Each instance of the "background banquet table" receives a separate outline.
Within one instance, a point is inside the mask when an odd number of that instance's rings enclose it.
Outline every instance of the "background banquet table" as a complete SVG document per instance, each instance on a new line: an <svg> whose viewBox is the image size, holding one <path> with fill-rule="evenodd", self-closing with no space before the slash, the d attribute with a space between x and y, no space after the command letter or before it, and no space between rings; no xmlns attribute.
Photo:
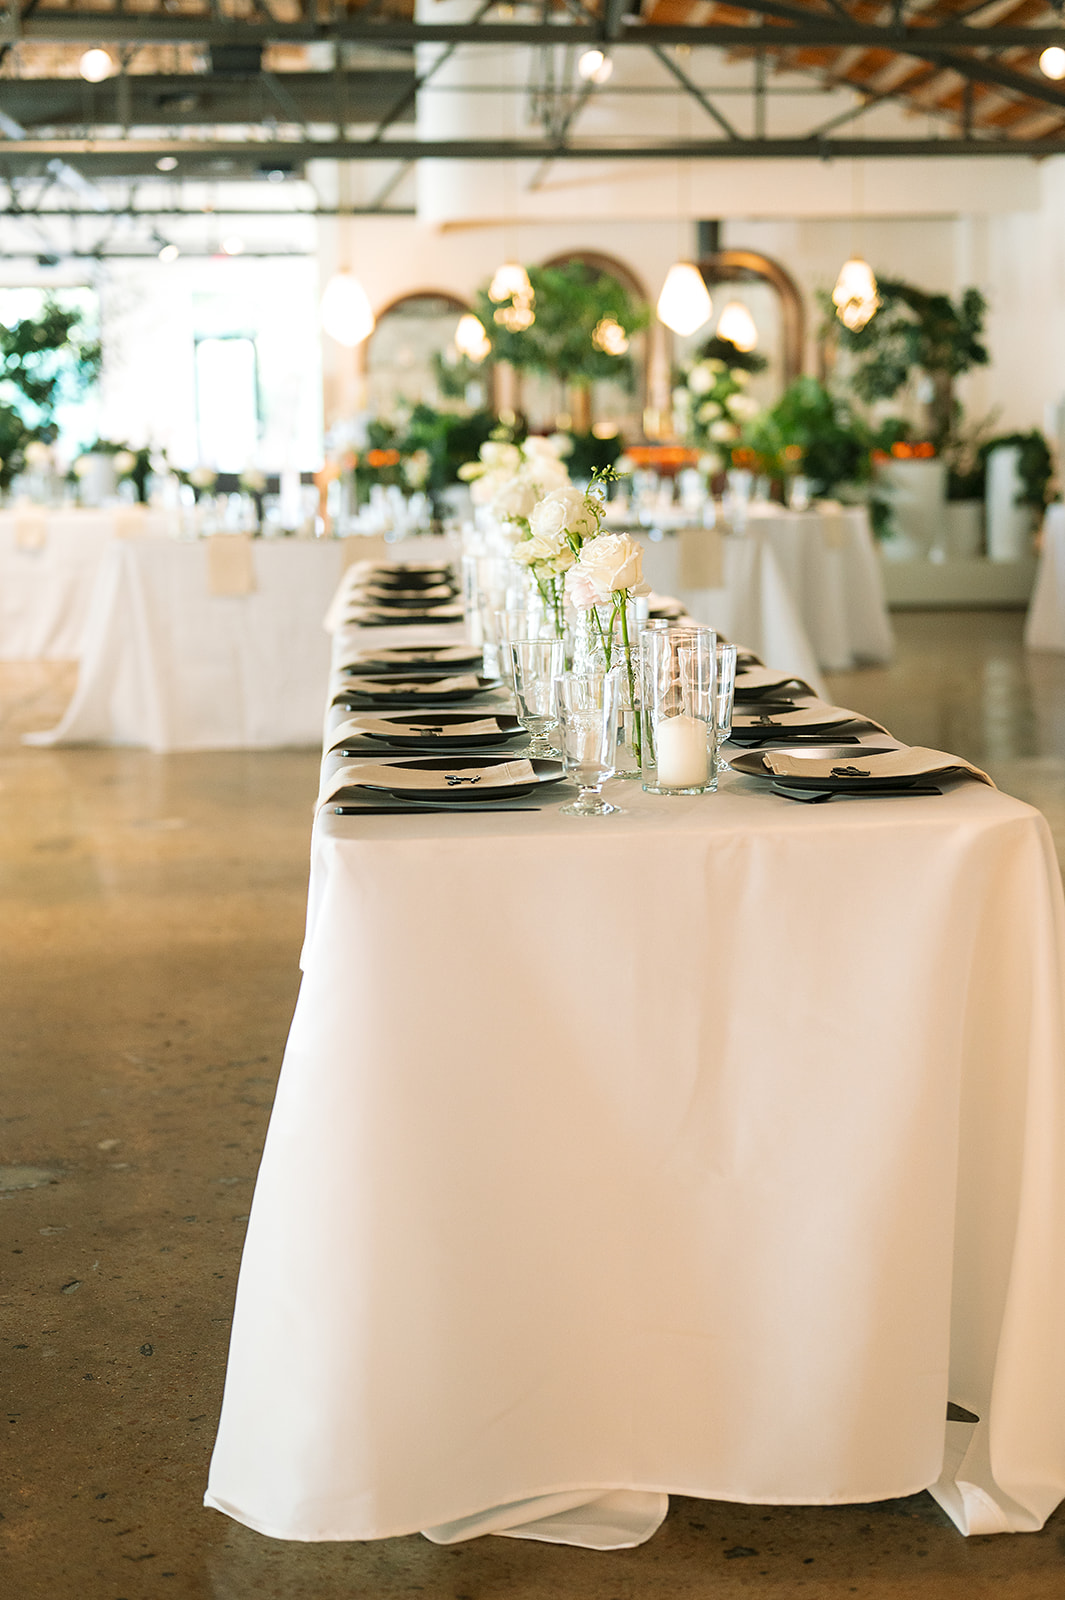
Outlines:
<svg viewBox="0 0 1065 1600"><path fill-rule="evenodd" d="M59 725L48 733L29 736L33 742L55 744L99 742L142 745L157 751L317 744L321 739L322 705L329 674L329 641L322 622L346 561L346 541L244 540L237 536L214 536L237 540L250 558L251 592L224 594L210 592L211 541L115 540L105 550L92 595L76 691Z"/></svg>
<svg viewBox="0 0 1065 1600"><path fill-rule="evenodd" d="M130 506L96 510L73 508L11 508L0 511L0 660L78 659L82 652L91 593L105 549L117 537L160 536L172 531L167 512Z"/></svg>
<svg viewBox="0 0 1065 1600"><path fill-rule="evenodd" d="M765 659L807 678L812 670L841 671L861 664L889 661L894 648L881 571L865 507L821 508L801 513L758 502L750 508L743 533L723 538L720 547L720 582L699 584L700 546L721 537L713 529L662 530L661 540L644 536L645 572L656 591L678 595L695 618L746 644ZM709 577L717 563L711 556Z"/></svg>
<svg viewBox="0 0 1065 1600"><path fill-rule="evenodd" d="M1065 652L1065 504L1058 502L1047 507L1043 524L1042 539L1035 584L1026 620L1025 643L1029 649Z"/></svg>
<svg viewBox="0 0 1065 1600"><path fill-rule="evenodd" d="M938 797L796 805L732 774L715 797L661 799L627 783L610 791L626 814L598 821L560 816L553 797L539 814L341 817L323 809L315 824L303 979L250 1218L208 1503L271 1537L361 1540L424 1531L444 1542L490 1531L605 1546L636 1543L655 1529L669 1492L754 1503L838 1503L932 1491L965 1533L1036 1529L1065 1494L1065 1283L1052 1266L1065 1252L1065 928L1060 880L1045 820L1030 807L975 782ZM367 637L340 631L336 659ZM979 1420L945 1422L948 1399Z"/></svg>

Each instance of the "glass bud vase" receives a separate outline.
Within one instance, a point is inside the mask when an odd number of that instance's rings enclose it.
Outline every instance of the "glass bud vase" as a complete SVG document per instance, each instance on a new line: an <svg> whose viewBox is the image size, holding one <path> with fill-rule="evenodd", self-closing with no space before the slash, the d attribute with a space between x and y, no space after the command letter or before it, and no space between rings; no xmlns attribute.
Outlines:
<svg viewBox="0 0 1065 1600"><path fill-rule="evenodd" d="M621 779L635 780L641 777L641 741L639 636L634 604L630 601L626 607L625 626L609 605L575 613L572 622L569 653L573 670L600 673L617 666L620 679L618 736L614 777Z"/></svg>

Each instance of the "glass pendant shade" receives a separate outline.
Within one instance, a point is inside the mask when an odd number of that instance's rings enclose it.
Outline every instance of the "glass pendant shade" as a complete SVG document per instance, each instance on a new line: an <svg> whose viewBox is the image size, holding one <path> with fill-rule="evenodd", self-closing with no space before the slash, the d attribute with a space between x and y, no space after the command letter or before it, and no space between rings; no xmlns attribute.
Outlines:
<svg viewBox="0 0 1065 1600"><path fill-rule="evenodd" d="M79 61L79 71L84 80L93 83L102 82L115 71L115 62L107 51L97 46L84 52Z"/></svg>
<svg viewBox="0 0 1065 1600"><path fill-rule="evenodd" d="M532 287L525 268L521 264L514 262L504 262L497 269L491 281L488 292L491 299L498 303L513 297L531 301L533 297Z"/></svg>
<svg viewBox="0 0 1065 1600"><path fill-rule="evenodd" d="M475 363L481 363L491 351L491 344L483 325L477 317L471 313L466 313L459 320L455 335L455 344L458 352Z"/></svg>
<svg viewBox="0 0 1065 1600"><path fill-rule="evenodd" d="M366 293L358 279L347 270L335 274L327 285L322 297L320 313L322 327L330 337L343 346L354 347L367 338L375 326L375 319Z"/></svg>
<svg viewBox="0 0 1065 1600"><path fill-rule="evenodd" d="M1056 81L1065 78L1065 50L1058 46L1050 46L1042 52L1039 58L1039 68L1045 76Z"/></svg>
<svg viewBox="0 0 1065 1600"><path fill-rule="evenodd" d="M756 325L749 309L741 302L733 300L728 303L723 310L716 331L719 338L728 342L741 352L750 352L756 348L758 341L758 333Z"/></svg>
<svg viewBox="0 0 1065 1600"><path fill-rule="evenodd" d="M669 270L657 303L657 314L660 320L674 332L682 336L693 334L708 321L712 313L712 301L699 269L691 262L677 261Z"/></svg>
<svg viewBox="0 0 1065 1600"><path fill-rule="evenodd" d="M860 257L852 257L843 264L831 296L839 318L850 331L858 331L865 326L880 306L880 301L876 279L871 267Z"/></svg>
<svg viewBox="0 0 1065 1600"><path fill-rule="evenodd" d="M597 48L587 49L577 60L577 69L579 76L584 80L601 86L610 80L613 70L613 62L603 51Z"/></svg>

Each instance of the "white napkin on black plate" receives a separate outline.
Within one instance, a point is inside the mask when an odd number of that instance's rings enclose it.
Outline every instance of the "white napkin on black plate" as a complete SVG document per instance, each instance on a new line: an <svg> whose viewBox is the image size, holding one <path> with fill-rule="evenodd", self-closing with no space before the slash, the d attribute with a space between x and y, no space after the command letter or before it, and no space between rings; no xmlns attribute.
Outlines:
<svg viewBox="0 0 1065 1600"><path fill-rule="evenodd" d="M491 789L535 784L539 779L530 761L518 759L482 767L471 767L443 762L431 769L413 770L395 765L377 764L367 761L340 767L325 784L318 803L323 805L346 788L370 785L397 793L408 791L439 791L441 797L451 794L463 799L470 791L481 792Z"/></svg>
<svg viewBox="0 0 1065 1600"><path fill-rule="evenodd" d="M404 695L423 695L427 697L462 692L475 692L483 686L479 675L469 673L440 678L434 681L413 681L404 678L384 679L357 677L344 687L346 692L373 696Z"/></svg>
<svg viewBox="0 0 1065 1600"><path fill-rule="evenodd" d="M868 777L871 783L882 778L948 776L970 776L994 788L994 784L988 775L964 759L949 753L922 747L905 747L878 755L862 756L860 746L856 746L854 755L824 759L809 759L768 750L762 751L762 762L767 771L780 778L823 778L827 780L849 777L856 779Z"/></svg>
<svg viewBox="0 0 1065 1600"><path fill-rule="evenodd" d="M373 737L386 739L399 737L410 738L420 735L427 739L443 740L443 735L434 731L430 715L426 714L424 728L418 722L397 724L384 720L366 717L347 719L334 730L330 749L335 749L355 738ZM491 717L454 725L445 725L445 733L457 741L462 739L501 732L497 718Z"/></svg>

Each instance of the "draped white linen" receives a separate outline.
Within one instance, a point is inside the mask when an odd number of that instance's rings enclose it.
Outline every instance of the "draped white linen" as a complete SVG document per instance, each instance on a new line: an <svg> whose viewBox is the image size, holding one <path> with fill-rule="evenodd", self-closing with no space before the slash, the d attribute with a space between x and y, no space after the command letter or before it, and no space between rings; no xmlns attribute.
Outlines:
<svg viewBox="0 0 1065 1600"><path fill-rule="evenodd" d="M1035 583L1025 625L1025 644L1029 649L1060 652L1065 651L1065 504L1058 502L1047 507L1043 524L1042 541Z"/></svg>
<svg viewBox="0 0 1065 1600"><path fill-rule="evenodd" d="M342 573L344 541L255 540L250 549L256 587L245 595L211 594L208 540L188 542L161 540L112 541L104 553L92 596L76 693L57 728L29 736L30 742L49 744L100 742L143 745L155 751L317 744L321 739L322 707L329 675L329 643L322 619Z"/></svg>
<svg viewBox="0 0 1065 1600"><path fill-rule="evenodd" d="M148 536L165 534L170 527L165 513L147 508L119 507L99 510L33 508L0 510L0 660L77 659L82 652L91 593L105 548L120 533L128 538L136 530Z"/></svg>
<svg viewBox="0 0 1065 1600"><path fill-rule="evenodd" d="M600 823L560 816L550 800L540 814L317 818L303 979L251 1212L207 1504L270 1536L305 1540L381 1538L421 1529L442 1541L498 1531L600 1546L638 1543L658 1526L667 1492L752 1503L836 1503L883 1499L929 1487L966 1534L1038 1528L1065 1493L1065 977L1063 893L1047 826L1038 812L977 782L938 797L796 806L733 774L715 797L662 799L619 787L625 814ZM948 1398L980 1420L946 1424Z"/></svg>
<svg viewBox="0 0 1065 1600"><path fill-rule="evenodd" d="M647 576L655 589L680 596L695 619L717 628L779 666L809 679L817 670L842 671L864 663L890 661L894 647L882 575L865 508L812 509L801 513L758 503L751 508L743 534L723 540L724 572L719 588L687 589L681 580L680 540L668 534L660 541L643 540Z"/></svg>

